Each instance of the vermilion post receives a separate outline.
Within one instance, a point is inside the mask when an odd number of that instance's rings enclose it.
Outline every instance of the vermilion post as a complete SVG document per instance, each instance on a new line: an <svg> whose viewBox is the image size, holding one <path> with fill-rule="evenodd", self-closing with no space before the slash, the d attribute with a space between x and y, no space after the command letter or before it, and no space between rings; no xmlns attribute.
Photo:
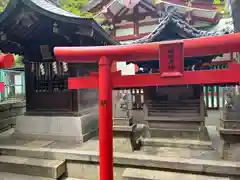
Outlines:
<svg viewBox="0 0 240 180"><path fill-rule="evenodd" d="M113 147L112 118L112 93L111 72L111 60L106 57L101 57L99 63L99 117L99 134L100 142L99 140L100 154L100 180L113 180Z"/></svg>

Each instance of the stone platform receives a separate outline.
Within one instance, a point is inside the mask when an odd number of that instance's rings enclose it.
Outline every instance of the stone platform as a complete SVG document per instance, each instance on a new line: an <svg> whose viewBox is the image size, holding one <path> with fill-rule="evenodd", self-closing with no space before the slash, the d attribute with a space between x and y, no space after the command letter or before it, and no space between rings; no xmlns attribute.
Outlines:
<svg viewBox="0 0 240 180"><path fill-rule="evenodd" d="M14 99L10 99L0 102L0 132L2 132L9 128L10 128L16 124L16 117L25 113L25 109L26 103L25 105L25 100L21 98L12 98Z"/></svg>
<svg viewBox="0 0 240 180"><path fill-rule="evenodd" d="M16 121L16 125L14 135L19 138L33 140L37 138L43 140L71 141L77 143L81 143L86 141L98 133L98 113L90 113L82 116L53 116L21 116L17 117Z"/></svg>
<svg viewBox="0 0 240 180"><path fill-rule="evenodd" d="M46 160L64 162L66 168L64 170L63 176L81 179L97 180L99 176L99 159L98 138L93 138L82 144L77 144L72 142L50 141L35 139L37 140L29 140L17 139L16 137L12 136L10 131L9 136L0 137L0 151L3 157L9 156L19 159L28 159L26 160L21 160L22 164L32 162L35 164L34 158L37 161L41 160L43 162ZM185 173L187 171L192 174L192 176L187 174L183 177L197 177L198 173L203 174L206 180L212 180L213 178L220 179L224 176L226 178L240 178L240 162L223 161L210 156L204 158L201 156L190 156L181 155L182 151L174 155L167 151L159 154L152 154L142 151L137 151L126 153L114 151L114 176L116 180L125 179L127 174L128 168L134 167L140 171L150 171L154 168L159 174L169 174L174 177L171 179L174 180L178 177L176 173ZM149 178L146 172L144 179L155 179L150 177ZM6 168L4 169L0 167L0 172L6 172ZM137 172L130 175L134 177L137 176ZM208 147L208 144L204 144L203 147ZM19 171L14 172L19 174ZM1 155L0 157L0 164L1 162ZM200 176L200 179L204 177ZM166 180L170 180L167 177Z"/></svg>

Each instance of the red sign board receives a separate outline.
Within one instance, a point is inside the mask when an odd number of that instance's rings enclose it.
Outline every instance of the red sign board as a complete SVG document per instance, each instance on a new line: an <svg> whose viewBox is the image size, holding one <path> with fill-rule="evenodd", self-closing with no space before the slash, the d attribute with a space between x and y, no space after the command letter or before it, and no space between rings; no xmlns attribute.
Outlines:
<svg viewBox="0 0 240 180"><path fill-rule="evenodd" d="M0 82L0 92L4 92L4 88L5 90L4 86L4 82Z"/></svg>

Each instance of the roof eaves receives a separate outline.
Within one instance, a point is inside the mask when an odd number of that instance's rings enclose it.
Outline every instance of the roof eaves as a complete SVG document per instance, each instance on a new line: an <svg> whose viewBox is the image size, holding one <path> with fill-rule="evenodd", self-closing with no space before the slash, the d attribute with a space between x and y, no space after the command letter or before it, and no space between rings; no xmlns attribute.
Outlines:
<svg viewBox="0 0 240 180"><path fill-rule="evenodd" d="M183 33L187 35L185 36L188 38L196 38L208 36L214 36L226 34L231 33L234 31L230 29L232 28L224 28L213 31L209 31L199 30L190 25L186 22L174 15L174 13L169 13L164 17L166 18L160 18L159 21L160 22L158 26L148 35L140 39L136 40L133 42L134 44L143 43L147 43L152 42L162 33L164 29L167 25L170 22L174 24L178 30L182 30Z"/></svg>

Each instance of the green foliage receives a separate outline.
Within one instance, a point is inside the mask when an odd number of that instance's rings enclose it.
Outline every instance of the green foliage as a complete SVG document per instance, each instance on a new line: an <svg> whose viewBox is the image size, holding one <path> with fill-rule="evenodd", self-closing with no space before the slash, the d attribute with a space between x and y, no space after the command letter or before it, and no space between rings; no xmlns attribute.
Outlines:
<svg viewBox="0 0 240 180"><path fill-rule="evenodd" d="M7 5L9 1L10 0L0 0L0 12L4 11L4 10Z"/></svg>
<svg viewBox="0 0 240 180"><path fill-rule="evenodd" d="M18 55L14 55L14 67L20 67L24 66L23 61L23 57Z"/></svg>
<svg viewBox="0 0 240 180"><path fill-rule="evenodd" d="M104 20L100 18L96 18L95 19L94 16L95 14L91 12L85 12L80 10L85 6L88 5L89 1L90 0L60 0L60 4L63 9L69 12L71 12L83 18L93 18L95 21L100 22ZM111 26L105 26L107 25L101 27L105 30L105 31L110 32L113 27Z"/></svg>
<svg viewBox="0 0 240 180"><path fill-rule="evenodd" d="M90 12L82 12L81 9L88 4L88 0L60 0L60 4L63 9L65 10L73 13L80 16L80 17L87 18L93 18L94 14Z"/></svg>

